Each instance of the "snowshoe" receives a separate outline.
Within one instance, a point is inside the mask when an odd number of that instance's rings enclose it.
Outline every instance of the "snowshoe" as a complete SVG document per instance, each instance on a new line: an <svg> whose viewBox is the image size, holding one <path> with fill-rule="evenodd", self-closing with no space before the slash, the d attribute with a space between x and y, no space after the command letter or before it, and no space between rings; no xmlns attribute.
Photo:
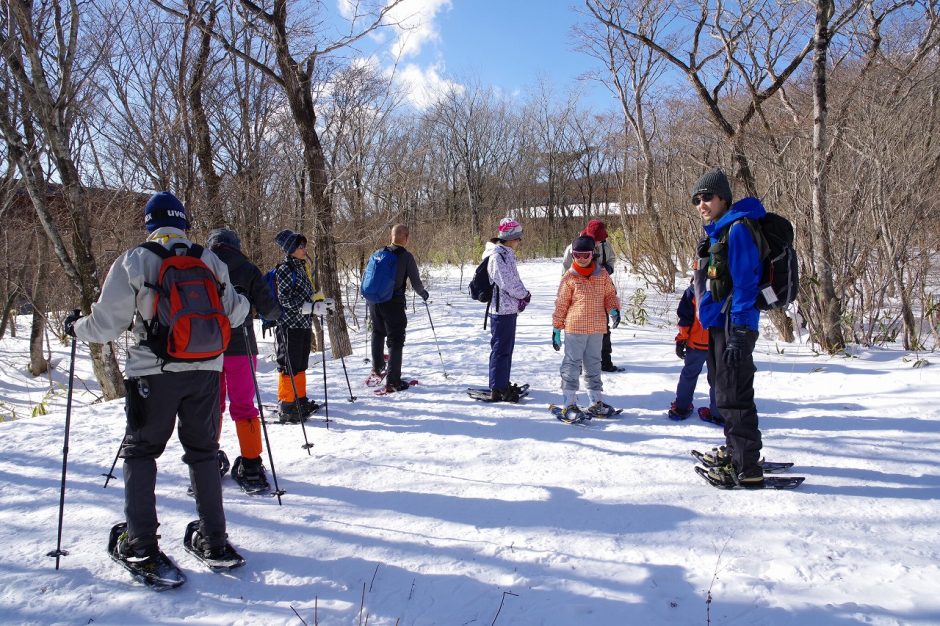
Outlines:
<svg viewBox="0 0 940 626"><path fill-rule="evenodd" d="M185 549L214 571L228 570L243 566L247 561L236 551L226 538L222 537L221 542L213 544L201 535L198 520L194 520L187 525L183 543Z"/></svg>
<svg viewBox="0 0 940 626"><path fill-rule="evenodd" d="M692 413L694 408L691 404L686 408L680 408L675 401L673 401L667 414L670 419L674 421L679 421L687 419Z"/></svg>
<svg viewBox="0 0 940 626"><path fill-rule="evenodd" d="M310 416L320 410L321 406L315 402L311 401L306 397L302 397L297 400L296 404L299 412L305 421Z"/></svg>
<svg viewBox="0 0 940 626"><path fill-rule="evenodd" d="M296 424L306 420L302 414L296 402L282 402L279 403L278 418L278 422L282 424Z"/></svg>
<svg viewBox="0 0 940 626"><path fill-rule="evenodd" d="M557 405L550 405L550 411L558 420L568 424L585 424L591 420L590 414L583 412L575 403L566 407L562 407Z"/></svg>
<svg viewBox="0 0 940 626"><path fill-rule="evenodd" d="M381 372L371 371L369 375L364 382L367 387L377 387L381 385L386 375L386 371L383 369Z"/></svg>
<svg viewBox="0 0 940 626"><path fill-rule="evenodd" d="M419 384L418 380L413 379L409 380L403 380L396 383L387 383L384 387L374 390L374 394L378 396L382 396L406 390L410 387L415 386Z"/></svg>
<svg viewBox="0 0 940 626"><path fill-rule="evenodd" d="M239 486L249 495L264 495L270 493L270 485L265 474L265 470L260 457L256 459L245 459L240 456L236 458L231 471L232 477Z"/></svg>
<svg viewBox="0 0 940 626"><path fill-rule="evenodd" d="M110 558L127 570L134 578L155 591L160 592L179 587L187 581L183 572L163 553L154 545L152 549L142 553L129 548L127 544L127 525L124 521L113 526L110 532L108 544L108 553Z"/></svg>
<svg viewBox="0 0 940 626"><path fill-rule="evenodd" d="M611 418L621 413L623 409L616 409L612 406L600 400L598 400L587 409L586 413L589 414L591 418Z"/></svg>
<svg viewBox="0 0 940 626"><path fill-rule="evenodd" d="M612 373L618 373L626 371L625 367L618 366L611 364L606 364L601 367L603 372Z"/></svg>
<svg viewBox="0 0 940 626"><path fill-rule="evenodd" d="M717 414L713 414L708 407L699 407L697 414L701 420L707 422L724 427L725 423L724 418Z"/></svg>
<svg viewBox="0 0 940 626"><path fill-rule="evenodd" d="M467 388L467 393L472 399L487 402L511 402L516 403L528 395L529 389L529 384L520 385L510 384L510 396L508 397L498 390L492 390L484 388Z"/></svg>
<svg viewBox="0 0 940 626"><path fill-rule="evenodd" d="M223 479L230 469L230 462L225 452L220 448L218 451L218 456L220 475Z"/></svg>
<svg viewBox="0 0 940 626"><path fill-rule="evenodd" d="M759 466L750 472L746 473L738 473L726 466L722 467L705 468L696 466L695 471L714 487L727 490L740 489L754 490L761 489L793 489L804 483L805 477L797 476L764 476L762 470Z"/></svg>

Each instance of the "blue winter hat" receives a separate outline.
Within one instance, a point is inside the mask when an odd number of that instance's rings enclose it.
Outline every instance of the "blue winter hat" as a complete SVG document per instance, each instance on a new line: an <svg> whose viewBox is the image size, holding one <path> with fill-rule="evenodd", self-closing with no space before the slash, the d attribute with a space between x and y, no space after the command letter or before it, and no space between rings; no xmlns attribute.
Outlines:
<svg viewBox="0 0 940 626"><path fill-rule="evenodd" d="M188 230L190 225L187 219L185 207L172 193L165 191L156 193L149 199L144 209L145 228L148 234L161 227L171 227L183 230Z"/></svg>
<svg viewBox="0 0 940 626"><path fill-rule="evenodd" d="M303 234L297 233L289 229L284 229L275 236L274 241L287 255L291 255L301 244L306 245L307 241L306 237Z"/></svg>

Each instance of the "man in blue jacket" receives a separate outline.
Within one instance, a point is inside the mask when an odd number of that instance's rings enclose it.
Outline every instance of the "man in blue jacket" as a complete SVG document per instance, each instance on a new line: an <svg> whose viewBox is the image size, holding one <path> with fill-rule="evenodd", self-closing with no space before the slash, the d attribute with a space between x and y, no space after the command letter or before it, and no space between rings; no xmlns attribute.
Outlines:
<svg viewBox="0 0 940 626"><path fill-rule="evenodd" d="M753 387L755 368L752 356L758 334L759 311L755 306L763 266L760 249L745 219L758 220L767 214L759 200L750 196L732 204L731 190L727 177L719 168L705 173L691 190L692 202L703 219L708 241L699 251L699 257L708 264L696 272L695 283L700 323L709 330L708 370L714 373L717 406L725 421L726 445L715 453L722 465L711 470L712 476L729 486L763 488L763 471L760 462L761 439Z"/></svg>

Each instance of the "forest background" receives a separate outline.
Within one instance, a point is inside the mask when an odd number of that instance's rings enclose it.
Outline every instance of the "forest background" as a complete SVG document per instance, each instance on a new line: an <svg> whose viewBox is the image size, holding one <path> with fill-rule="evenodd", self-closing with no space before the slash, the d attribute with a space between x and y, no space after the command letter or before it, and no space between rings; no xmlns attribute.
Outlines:
<svg viewBox="0 0 940 626"><path fill-rule="evenodd" d="M359 278L370 253L386 242L391 223L412 225L412 249L422 263L473 264L500 217L512 214L526 225L522 257L556 257L590 217L606 220L621 263L660 293L671 293L684 282L702 227L689 201L689 187L705 169L720 165L731 175L736 198L751 194L795 225L802 287L796 308L770 315L782 340L792 339L795 325L805 326L816 349L835 355L849 343L876 345L898 342L908 351L935 350L940 346L940 285L936 270L940 221L940 13L937 0L766 1L586 0L571 7L571 52L592 58L595 70L583 78L609 88L617 107L598 111L580 100L578 84L560 85L536 76L526 94L507 94L486 84L484 76L445 80L416 107L395 79L400 46L381 46L383 32L417 30L421 0L290 2L286 0L0 0L0 307L0 335L14 331L13 314L33 311L30 371L41 375L67 309L88 310L99 294L101 279L117 255L142 240L142 207L152 190L171 190L187 205L194 240L203 243L209 230L223 225L239 232L245 253L264 270L280 257L272 235L286 226L307 234L319 285L340 307L314 341L330 347L334 357L351 354L348 325L355 325ZM124 346L92 346L92 364L106 400L123 395L119 363Z"/></svg>

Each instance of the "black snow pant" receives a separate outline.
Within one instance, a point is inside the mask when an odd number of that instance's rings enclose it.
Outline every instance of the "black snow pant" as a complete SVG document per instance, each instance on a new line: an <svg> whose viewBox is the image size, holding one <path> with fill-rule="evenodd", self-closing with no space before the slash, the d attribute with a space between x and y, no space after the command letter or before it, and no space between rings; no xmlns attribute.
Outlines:
<svg viewBox="0 0 940 626"><path fill-rule="evenodd" d="M602 368L607 369L613 368L612 357L611 330L608 321L608 326L602 342Z"/></svg>
<svg viewBox="0 0 940 626"><path fill-rule="evenodd" d="M373 369L380 372L384 361L384 348L383 344L387 343L389 358L387 365L386 383L395 385L401 382L401 371L407 323L404 300L394 298L388 302L369 305L373 326L371 336L371 346Z"/></svg>
<svg viewBox="0 0 940 626"><path fill-rule="evenodd" d="M226 530L218 457L218 433L220 425L219 386L220 373L216 371L192 370L183 372L167 372L128 381L127 417L128 422L120 455L124 460L123 469L125 488L125 513L129 539L140 545L155 544L158 525L155 492L157 470L156 459L161 456L176 424L179 439L184 451L182 461L188 465L202 534L207 537L223 537Z"/></svg>
<svg viewBox="0 0 940 626"><path fill-rule="evenodd" d="M761 433L758 426L758 416L754 399L754 374L756 370L753 361L753 351L758 335L756 331L749 331L747 349L735 366L726 365L723 357L726 345L726 333L724 327L710 327L709 332L708 367L709 375L714 379L716 403L721 415L725 420L724 430L726 439L726 446L731 449L734 468L738 472L747 472L755 467L759 462L762 445Z"/></svg>
<svg viewBox="0 0 940 626"><path fill-rule="evenodd" d="M312 327L294 328L278 325L275 332L276 346L276 359L278 372L292 376L305 372L309 365L309 358L312 340Z"/></svg>

